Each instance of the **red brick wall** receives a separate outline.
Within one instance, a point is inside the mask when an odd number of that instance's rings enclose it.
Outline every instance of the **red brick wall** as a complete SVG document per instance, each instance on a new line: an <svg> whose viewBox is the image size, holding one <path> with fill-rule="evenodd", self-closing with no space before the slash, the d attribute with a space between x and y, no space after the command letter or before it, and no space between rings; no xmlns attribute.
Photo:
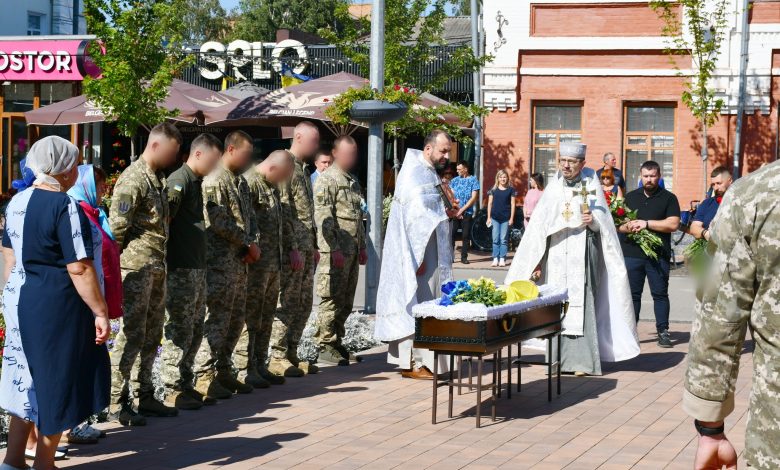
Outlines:
<svg viewBox="0 0 780 470"><path fill-rule="evenodd" d="M579 51L565 51L541 50L539 51L522 51L522 67L547 68L610 68L633 69L673 69L675 63L678 68L688 68L692 65L690 56L675 56L671 58L662 51Z"/></svg>
<svg viewBox="0 0 780 470"><path fill-rule="evenodd" d="M492 112L485 121L484 161L484 187L491 187L496 169L507 168L518 191L523 195L527 187L527 177L530 166L531 120L533 102L555 100L583 102L582 139L588 146L587 165L592 168L601 167L601 155L608 151L622 156L623 130L623 108L629 102L653 102L676 103L675 132L674 190L683 206L687 206L689 201L701 199L704 186L702 164L700 158L700 140L698 122L679 99L683 82L680 77L592 77L524 76L520 82L518 108L516 112ZM773 104L771 116L757 115L745 117L745 123L743 168L748 171L754 170L765 162L774 160L777 119L777 109ZM706 173L719 164L731 167L735 116L728 119L724 116L709 130L710 156ZM780 97L780 79L775 78L774 104Z"/></svg>
<svg viewBox="0 0 780 470"><path fill-rule="evenodd" d="M584 37L596 36L600 37L623 36L659 36L663 28L663 22L647 3L617 3L613 4L531 4L531 36Z"/></svg>
<svg viewBox="0 0 780 470"><path fill-rule="evenodd" d="M759 2L751 2L751 7L749 17L749 22L753 24L780 23L780 2L776 1L761 1Z"/></svg>

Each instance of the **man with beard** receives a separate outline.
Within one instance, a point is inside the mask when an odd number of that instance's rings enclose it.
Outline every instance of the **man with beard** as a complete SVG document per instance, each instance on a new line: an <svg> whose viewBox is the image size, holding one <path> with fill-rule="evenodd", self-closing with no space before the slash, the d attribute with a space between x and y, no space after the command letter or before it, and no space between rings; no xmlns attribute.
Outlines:
<svg viewBox="0 0 780 470"><path fill-rule="evenodd" d="M722 198L733 182L731 174L727 168L720 166L714 169L711 174L711 183L713 190L713 196L707 199L699 205L689 231L691 235L698 239L710 240L710 226L718 211Z"/></svg>
<svg viewBox="0 0 780 470"><path fill-rule="evenodd" d="M659 164L654 161L646 161L640 168L642 187L628 193L625 198L625 203L629 208L637 211L637 219L622 225L618 230L621 234L621 245L624 256L634 307L635 317L638 322L645 280L648 281L654 303L654 308L659 347L671 348L672 344L668 330L670 306L668 292L671 251L671 233L678 229L680 220L680 207L676 196L660 186L661 172ZM660 237L663 243L656 250L656 260L646 255L637 243L629 239L626 235L646 228Z"/></svg>
<svg viewBox="0 0 780 470"><path fill-rule="evenodd" d="M375 336L378 340L389 342L388 362L399 366L404 377L416 379L433 379L433 351L412 348L415 324L411 311L414 305L438 297L441 285L452 279L452 252L450 234L450 218L457 216L458 208L447 209L438 187L442 183L436 171L448 165L453 140L443 131L435 130L425 138L423 151L409 149L399 173L386 231L379 286L377 294ZM448 357L442 354L439 358L439 371L448 372Z"/></svg>

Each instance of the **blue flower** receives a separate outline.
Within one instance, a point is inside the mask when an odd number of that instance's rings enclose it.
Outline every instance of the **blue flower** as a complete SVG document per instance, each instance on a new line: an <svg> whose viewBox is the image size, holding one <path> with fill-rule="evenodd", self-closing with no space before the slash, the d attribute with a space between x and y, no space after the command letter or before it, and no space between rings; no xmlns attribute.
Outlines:
<svg viewBox="0 0 780 470"><path fill-rule="evenodd" d="M442 293L443 293L448 296L452 294L456 290L457 286L457 282L455 281L451 281L442 285L441 289Z"/></svg>
<svg viewBox="0 0 780 470"><path fill-rule="evenodd" d="M445 306L449 306L453 304L452 300L449 296L445 295L440 298L438 302L438 305Z"/></svg>

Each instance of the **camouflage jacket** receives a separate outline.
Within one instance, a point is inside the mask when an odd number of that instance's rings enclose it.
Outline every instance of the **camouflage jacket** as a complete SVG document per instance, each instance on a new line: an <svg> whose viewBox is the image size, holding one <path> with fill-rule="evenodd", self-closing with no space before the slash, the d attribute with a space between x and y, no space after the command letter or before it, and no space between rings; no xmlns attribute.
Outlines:
<svg viewBox="0 0 780 470"><path fill-rule="evenodd" d="M347 254L352 254L365 247L365 233L363 223L363 213L361 208L362 194L359 182L351 175L343 171L334 164L326 170L317 178L315 186L314 213L318 237L318 246L323 253L339 250Z"/></svg>
<svg viewBox="0 0 780 470"><path fill-rule="evenodd" d="M254 241L256 232L249 188L243 176L234 174L221 165L203 180L203 191L208 246L207 261L208 266L218 268L224 266L229 262L239 261L246 253L246 246Z"/></svg>
<svg viewBox="0 0 780 470"><path fill-rule="evenodd" d="M123 269L139 270L145 267L164 270L166 266L166 245L169 232L169 206L166 180L163 173L152 171L143 158L139 158L122 172L116 183L113 191L109 221L112 232L121 251L120 264Z"/></svg>
<svg viewBox="0 0 780 470"><path fill-rule="evenodd" d="M244 175L249 187L256 224L256 241L262 252L262 258L252 267L267 271L277 271L281 268L281 264L284 259L282 241L291 236L286 225L279 196L278 189L254 168L250 168Z"/></svg>
<svg viewBox="0 0 780 470"><path fill-rule="evenodd" d="M682 407L692 416L703 421L720 421L734 409L735 384L746 331L750 327L755 343L753 357L754 370L746 437L746 457L749 464L760 469L780 469L780 333L780 189L780 161L737 181L726 194L711 228L712 269L702 292L692 330Z"/></svg>
<svg viewBox="0 0 780 470"><path fill-rule="evenodd" d="M296 157L294 172L290 183L279 187L286 220L293 236L286 240L286 251L297 249L303 251L310 251L316 249L316 236L313 215L313 196L310 173L303 165Z"/></svg>

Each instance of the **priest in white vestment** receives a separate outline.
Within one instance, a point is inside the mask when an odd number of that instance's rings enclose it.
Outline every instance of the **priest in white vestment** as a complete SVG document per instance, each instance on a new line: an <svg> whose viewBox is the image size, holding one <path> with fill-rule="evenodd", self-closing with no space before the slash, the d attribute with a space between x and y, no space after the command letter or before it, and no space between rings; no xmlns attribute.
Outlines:
<svg viewBox="0 0 780 470"><path fill-rule="evenodd" d="M443 131L434 131L425 140L424 151L408 149L398 177L385 235L379 286L377 291L375 334L376 339L389 343L388 362L399 366L404 377L418 379L433 379L433 351L412 348L415 324L411 309L418 303L441 296L441 285L451 280L453 256L450 238L450 218L456 214L457 208L448 211L437 186L442 183L436 171L448 164L452 143L451 138ZM448 356L440 355L438 368L440 372L448 371Z"/></svg>
<svg viewBox="0 0 780 470"><path fill-rule="evenodd" d="M640 353L630 289L617 233L600 184L593 170L584 168L586 145L574 143L561 143L559 150L559 171L554 180L549 183L536 207L517 250L505 282L541 277L541 282L568 287L569 307L562 326L561 351L562 371L583 375L601 375L601 361L613 362L631 359Z"/></svg>

